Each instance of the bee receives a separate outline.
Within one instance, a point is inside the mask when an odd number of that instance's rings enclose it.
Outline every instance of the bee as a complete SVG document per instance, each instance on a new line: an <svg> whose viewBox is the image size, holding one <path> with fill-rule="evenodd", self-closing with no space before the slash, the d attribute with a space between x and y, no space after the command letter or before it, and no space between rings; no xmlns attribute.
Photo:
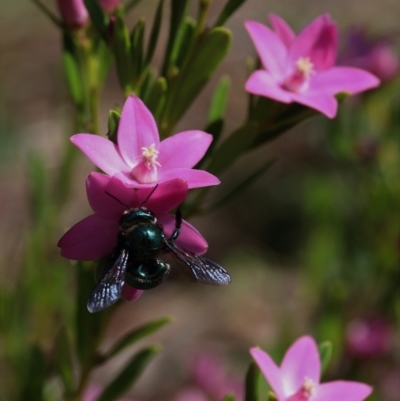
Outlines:
<svg viewBox="0 0 400 401"><path fill-rule="evenodd" d="M127 209L119 219L119 231L116 246L110 255L106 258L103 275L95 286L88 300L87 307L90 313L98 312L114 304L121 296L123 285L126 283L137 289L146 290L151 289L161 284L167 277L170 271L170 266L161 259L165 254L171 254L182 268L199 282L217 285L226 285L230 283L231 278L227 271L218 264L200 255L187 251L174 242L179 237L182 220L180 209L176 212L175 228L169 239L163 229L162 225L158 224L155 214L141 206L136 208Z"/></svg>

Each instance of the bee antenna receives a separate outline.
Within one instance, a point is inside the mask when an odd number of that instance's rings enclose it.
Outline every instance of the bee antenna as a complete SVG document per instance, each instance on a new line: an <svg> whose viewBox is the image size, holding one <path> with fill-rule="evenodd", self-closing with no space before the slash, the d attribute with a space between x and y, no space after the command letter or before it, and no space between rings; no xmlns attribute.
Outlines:
<svg viewBox="0 0 400 401"><path fill-rule="evenodd" d="M122 205L126 207L128 210L129 208L129 206L125 204L120 200L116 197L110 193L106 191L105 192L105 193L117 201Z"/></svg>
<svg viewBox="0 0 400 401"><path fill-rule="evenodd" d="M159 184L156 184L155 186L144 201L142 203L140 206L143 206L150 198L153 194L157 188Z"/></svg>

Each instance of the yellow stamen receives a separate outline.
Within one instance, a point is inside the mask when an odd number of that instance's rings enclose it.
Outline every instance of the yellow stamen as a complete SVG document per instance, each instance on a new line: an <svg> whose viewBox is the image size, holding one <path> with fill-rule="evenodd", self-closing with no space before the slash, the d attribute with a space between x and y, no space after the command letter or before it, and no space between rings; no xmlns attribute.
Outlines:
<svg viewBox="0 0 400 401"><path fill-rule="evenodd" d="M315 73L314 66L309 57L304 57L306 58L300 58L296 61L296 65L297 71L301 73L304 77L308 78Z"/></svg>

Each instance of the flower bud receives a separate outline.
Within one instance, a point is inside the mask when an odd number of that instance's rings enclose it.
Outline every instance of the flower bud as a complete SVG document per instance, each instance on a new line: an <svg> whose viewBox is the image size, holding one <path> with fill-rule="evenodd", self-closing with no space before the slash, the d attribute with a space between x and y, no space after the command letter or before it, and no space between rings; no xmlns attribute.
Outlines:
<svg viewBox="0 0 400 401"><path fill-rule="evenodd" d="M71 28L80 28L86 25L89 20L89 15L83 0L57 0L58 7L63 21L66 27Z"/></svg>

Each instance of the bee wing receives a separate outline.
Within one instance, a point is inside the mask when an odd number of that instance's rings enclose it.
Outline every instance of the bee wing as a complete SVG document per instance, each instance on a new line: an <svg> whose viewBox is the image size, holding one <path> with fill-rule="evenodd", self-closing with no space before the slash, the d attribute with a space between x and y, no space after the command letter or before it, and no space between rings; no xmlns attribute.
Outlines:
<svg viewBox="0 0 400 401"><path fill-rule="evenodd" d="M122 249L117 258L113 263L111 267L102 277L93 290L89 298L87 305L87 309L92 313L101 311L114 303L120 298L125 279L125 275L128 259L128 253L126 250Z"/></svg>
<svg viewBox="0 0 400 401"><path fill-rule="evenodd" d="M226 285L231 282L231 278L228 272L218 264L204 257L185 250L172 241L166 241L166 244L172 255L176 257L179 261L184 262L178 264L181 266L199 281L206 284L222 285Z"/></svg>

